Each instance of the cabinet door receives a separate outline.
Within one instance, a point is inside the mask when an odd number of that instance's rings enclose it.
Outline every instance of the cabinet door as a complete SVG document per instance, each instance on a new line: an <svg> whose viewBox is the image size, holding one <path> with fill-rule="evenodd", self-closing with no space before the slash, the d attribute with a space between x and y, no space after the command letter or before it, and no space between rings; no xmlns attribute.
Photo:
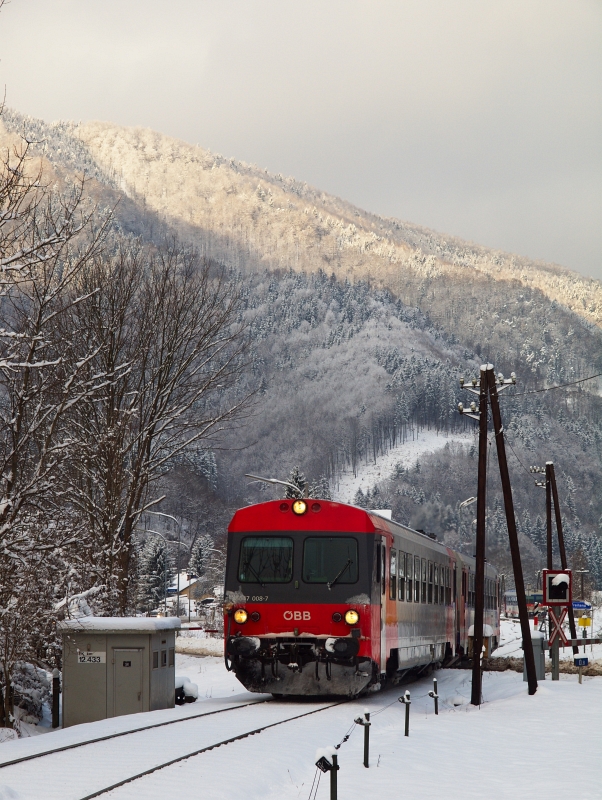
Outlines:
<svg viewBox="0 0 602 800"><path fill-rule="evenodd" d="M114 649L114 694L114 716L124 715L141 712L143 707L142 700L142 693L143 683L142 679L143 657L143 649Z"/></svg>

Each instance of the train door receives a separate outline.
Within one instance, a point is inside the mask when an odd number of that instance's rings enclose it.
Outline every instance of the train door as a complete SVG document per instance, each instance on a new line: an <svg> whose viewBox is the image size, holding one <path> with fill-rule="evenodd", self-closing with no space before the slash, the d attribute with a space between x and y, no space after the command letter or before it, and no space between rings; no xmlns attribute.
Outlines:
<svg viewBox="0 0 602 800"><path fill-rule="evenodd" d="M376 535L376 579L375 594L380 597L379 610L380 642L379 666L381 674L386 672L387 649L386 632L386 566L387 562L386 543L385 537Z"/></svg>

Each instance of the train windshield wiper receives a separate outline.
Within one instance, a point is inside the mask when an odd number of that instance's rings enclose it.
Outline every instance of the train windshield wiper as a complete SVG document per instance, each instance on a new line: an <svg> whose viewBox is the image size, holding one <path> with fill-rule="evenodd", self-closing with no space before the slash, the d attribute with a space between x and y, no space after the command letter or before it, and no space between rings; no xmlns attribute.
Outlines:
<svg viewBox="0 0 602 800"><path fill-rule="evenodd" d="M327 585L329 591L332 587L353 563L352 559L348 559L346 563L332 581L328 582Z"/></svg>
<svg viewBox="0 0 602 800"><path fill-rule="evenodd" d="M244 568L246 569L248 568L253 574L256 578L259 584L264 588L264 584L261 580L260 576L255 570L251 564L250 561L247 561ZM262 571L261 569L260 572Z"/></svg>

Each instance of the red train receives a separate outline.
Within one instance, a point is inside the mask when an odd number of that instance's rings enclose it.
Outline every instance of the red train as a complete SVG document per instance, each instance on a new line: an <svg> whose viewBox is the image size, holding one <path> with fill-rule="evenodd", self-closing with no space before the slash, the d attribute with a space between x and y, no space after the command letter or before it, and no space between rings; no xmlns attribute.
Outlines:
<svg viewBox="0 0 602 800"><path fill-rule="evenodd" d="M225 589L225 662L248 690L283 695L340 695L353 696L432 665L445 665L471 654L471 639L474 610L474 559L459 554L422 533L360 508L321 499L271 501L237 510L229 526ZM486 564L484 633L486 647L490 653L499 641L499 582L495 569Z"/></svg>

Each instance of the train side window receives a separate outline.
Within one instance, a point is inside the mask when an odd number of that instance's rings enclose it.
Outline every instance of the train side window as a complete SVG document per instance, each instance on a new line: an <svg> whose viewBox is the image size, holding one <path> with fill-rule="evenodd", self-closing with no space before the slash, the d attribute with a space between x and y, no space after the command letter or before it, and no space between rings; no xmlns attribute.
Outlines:
<svg viewBox="0 0 602 800"><path fill-rule="evenodd" d="M397 592L397 552L395 549L391 549L390 554L390 567L389 590L389 598L392 600L396 600Z"/></svg>
<svg viewBox="0 0 602 800"><path fill-rule="evenodd" d="M436 562L434 565L434 591L433 600L434 604L439 604L439 566Z"/></svg>
<svg viewBox="0 0 602 800"><path fill-rule="evenodd" d="M420 558L415 556L414 559L414 592L413 596L414 598L414 602L419 602L420 598Z"/></svg>
<svg viewBox="0 0 602 800"><path fill-rule="evenodd" d="M427 602L427 560L423 558L422 561L422 569L421 600L422 604Z"/></svg>
<svg viewBox="0 0 602 800"><path fill-rule="evenodd" d="M406 559L407 568L406 569L406 602L412 602L413 596L413 558L411 554L407 554Z"/></svg>
<svg viewBox="0 0 602 800"><path fill-rule="evenodd" d="M496 581L494 588L494 609L497 610L498 606L498 601L499 585Z"/></svg>
<svg viewBox="0 0 602 800"><path fill-rule="evenodd" d="M444 605L445 601L445 568L442 564L439 568L440 581L439 586L440 586L439 593L439 603Z"/></svg>
<svg viewBox="0 0 602 800"><path fill-rule="evenodd" d="M398 598L401 602L405 600L405 578L406 572L405 563L406 555L403 551L399 551L398 564Z"/></svg>
<svg viewBox="0 0 602 800"><path fill-rule="evenodd" d="M428 603L431 604L433 603L433 566L434 568L433 562L428 561Z"/></svg>

